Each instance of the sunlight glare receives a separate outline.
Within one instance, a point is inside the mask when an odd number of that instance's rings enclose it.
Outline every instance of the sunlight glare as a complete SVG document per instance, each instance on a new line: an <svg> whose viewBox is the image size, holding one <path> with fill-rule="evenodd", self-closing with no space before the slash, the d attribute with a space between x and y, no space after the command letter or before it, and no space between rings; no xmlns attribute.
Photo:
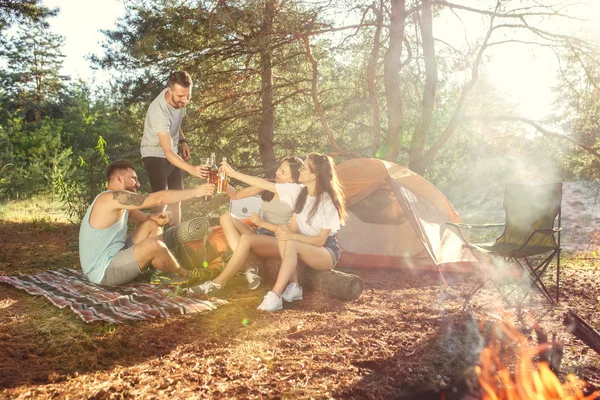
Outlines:
<svg viewBox="0 0 600 400"><path fill-rule="evenodd" d="M4 300L0 300L0 309L4 309L8 308L17 302L16 300L12 299L2 299Z"/></svg>

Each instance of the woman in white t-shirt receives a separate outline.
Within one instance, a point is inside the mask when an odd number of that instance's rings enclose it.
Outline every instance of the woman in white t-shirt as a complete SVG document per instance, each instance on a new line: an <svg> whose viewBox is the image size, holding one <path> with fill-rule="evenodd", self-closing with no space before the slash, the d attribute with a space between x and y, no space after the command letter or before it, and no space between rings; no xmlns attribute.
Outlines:
<svg viewBox="0 0 600 400"><path fill-rule="evenodd" d="M302 288L298 285L297 272L298 259L313 269L326 270L333 269L340 256L339 245L335 233L345 221L346 214L342 189L335 171L334 161L329 156L313 153L308 156L300 169L299 184L291 183L274 183L263 179L242 174L233 170L227 163L222 164L222 169L231 177L246 183L278 194L281 200L290 205L294 212L289 227L281 227L276 232L282 262L276 282L272 290L268 292L258 309L266 311L276 311L282 309L282 299L288 302L302 299Z"/></svg>
<svg viewBox="0 0 600 400"><path fill-rule="evenodd" d="M249 289L253 290L259 288L260 280L257 267L249 265L247 261L251 251L261 256L274 258L279 256L278 243L274 233L279 227L288 225L293 213L291 206L281 200L277 194L256 186L250 186L237 191L228 184L227 195L233 199L242 199L262 192L262 218L256 213L252 213L249 219L259 227L256 231L236 217L229 213L222 215L220 221L224 234L229 246L233 251L231 258L224 269L217 278L192 288L194 292L207 294L221 289L231 277L243 268ZM299 174L303 161L296 157L287 157L282 159L275 175L275 183L293 183L298 182Z"/></svg>

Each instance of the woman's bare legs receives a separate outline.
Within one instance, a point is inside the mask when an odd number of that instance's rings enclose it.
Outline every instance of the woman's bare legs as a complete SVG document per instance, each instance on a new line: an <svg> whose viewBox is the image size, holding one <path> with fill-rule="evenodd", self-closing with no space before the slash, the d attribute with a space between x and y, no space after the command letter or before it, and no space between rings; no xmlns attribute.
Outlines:
<svg viewBox="0 0 600 400"><path fill-rule="evenodd" d="M256 235L256 232L252 228L236 217L229 213L223 214L220 218L220 223L227 242L233 253L235 253L235 251L238 246L239 241L242 234L252 234ZM251 268L250 264L247 261L247 256L245 262L241 269L247 270Z"/></svg>
<svg viewBox="0 0 600 400"><path fill-rule="evenodd" d="M218 277L213 280L213 283L224 286L228 279L232 277L236 273L247 263L247 259L251 250L257 249L262 256L269 257L276 257L279 255L277 247L277 239L271 236L265 235L259 235L255 233L250 234L242 233L239 240L236 248L225 268Z"/></svg>
<svg viewBox="0 0 600 400"><path fill-rule="evenodd" d="M272 290L280 297L289 282L297 282L297 266L299 258L310 267L317 270L328 270L333 268L333 261L329 252L324 247L316 246L298 241L293 240L279 241L279 248L282 259L282 261L276 282Z"/></svg>
<svg viewBox="0 0 600 400"><path fill-rule="evenodd" d="M227 213L228 214L223 214L220 218L220 224L223 230L225 237L230 248L234 251L237 247L240 237L242 233L255 233L253 229L247 225L242 221L231 214Z"/></svg>

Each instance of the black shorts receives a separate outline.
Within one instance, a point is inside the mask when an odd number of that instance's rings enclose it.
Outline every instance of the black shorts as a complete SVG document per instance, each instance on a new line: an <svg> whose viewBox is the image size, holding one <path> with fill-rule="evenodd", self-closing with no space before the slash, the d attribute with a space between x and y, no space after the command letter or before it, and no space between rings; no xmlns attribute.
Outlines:
<svg viewBox="0 0 600 400"><path fill-rule="evenodd" d="M183 171L171 164L166 158L156 157L146 157L142 159L150 184L152 192L169 189L170 190L179 190L184 189L183 175Z"/></svg>

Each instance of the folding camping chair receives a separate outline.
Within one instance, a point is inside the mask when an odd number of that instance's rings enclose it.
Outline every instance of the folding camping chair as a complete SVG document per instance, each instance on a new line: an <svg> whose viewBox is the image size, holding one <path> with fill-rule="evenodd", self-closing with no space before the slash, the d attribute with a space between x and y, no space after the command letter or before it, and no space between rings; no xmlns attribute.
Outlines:
<svg viewBox="0 0 600 400"><path fill-rule="evenodd" d="M548 289L541 278L555 258L556 262L556 304L559 300L561 211L562 191L562 183L556 183L535 185L519 184L506 184L504 202L506 215L504 224L484 224L476 225L448 223L456 228L465 245L475 250L475 255L487 254L491 255L491 264L484 262L480 263L485 270L482 276L466 296L465 305L488 281L492 281L507 303L512 306L509 298L520 287L524 289L524 294L518 302L519 308L534 286L551 304L555 304ZM461 229L476 228L488 228L496 226L504 226L504 232L493 243L475 244L469 242ZM526 275L512 284L516 286L508 292L502 282L506 277L509 265L517 265ZM497 271L490 271L493 267Z"/></svg>

